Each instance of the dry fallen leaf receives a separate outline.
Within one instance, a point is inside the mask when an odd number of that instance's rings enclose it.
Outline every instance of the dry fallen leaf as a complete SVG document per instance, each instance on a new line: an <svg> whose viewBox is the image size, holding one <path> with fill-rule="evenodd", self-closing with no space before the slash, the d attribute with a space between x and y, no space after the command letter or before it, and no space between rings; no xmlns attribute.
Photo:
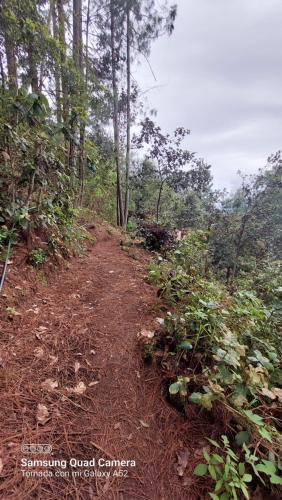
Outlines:
<svg viewBox="0 0 282 500"><path fill-rule="evenodd" d="M150 338L150 339L154 337L154 333L155 332L151 331L145 329L142 329L141 332L141 336L148 338Z"/></svg>
<svg viewBox="0 0 282 500"><path fill-rule="evenodd" d="M74 366L74 370L76 374L79 370L81 366L79 362L77 361L75 361Z"/></svg>
<svg viewBox="0 0 282 500"><path fill-rule="evenodd" d="M46 331L47 329L48 328L44 326L40 326L36 329L42 332Z"/></svg>
<svg viewBox="0 0 282 500"><path fill-rule="evenodd" d="M86 385L82 381L78 383L72 390L75 394L79 394L79 395L84 393L86 390Z"/></svg>
<svg viewBox="0 0 282 500"><path fill-rule="evenodd" d="M36 329L36 334L35 332L36 337L38 340L42 340L42 335L46 332L47 328L48 327L40 326ZM33 310L29 310L33 312L35 311ZM37 312L36 314L38 314Z"/></svg>
<svg viewBox="0 0 282 500"><path fill-rule="evenodd" d="M49 420L50 416L49 417L49 412L46 406L41 404L38 404L37 406L37 410L36 417L39 424L45 425L45 423Z"/></svg>
<svg viewBox="0 0 282 500"><path fill-rule="evenodd" d="M278 399L281 403L282 401L282 389L280 388L274 388L272 389L273 395L274 393L277 398L278 396Z"/></svg>
<svg viewBox="0 0 282 500"><path fill-rule="evenodd" d="M5 162L10 160L10 156L6 151L2 150L1 153L5 161Z"/></svg>
<svg viewBox="0 0 282 500"><path fill-rule="evenodd" d="M143 420L139 420L139 421L143 427L148 428L150 427L148 423L144 422Z"/></svg>
<svg viewBox="0 0 282 500"><path fill-rule="evenodd" d="M269 390L267 387L263 387L261 391L261 394L268 397L269 398L273 400L276 399L276 395L274 391Z"/></svg>
<svg viewBox="0 0 282 500"><path fill-rule="evenodd" d="M56 389L58 386L58 382L56 380L50 379L46 379L45 381L41 383L41 387L46 390L48 391L52 391Z"/></svg>
<svg viewBox="0 0 282 500"><path fill-rule="evenodd" d="M178 465L177 463L176 468L177 474L181 477L182 477L187 466L190 453L189 452L187 448L183 449L185 450L181 450L177 453Z"/></svg>
<svg viewBox="0 0 282 500"><path fill-rule="evenodd" d="M119 422L115 424L114 427L115 430L118 429L122 428L121 427L121 423Z"/></svg>
<svg viewBox="0 0 282 500"><path fill-rule="evenodd" d="M7 444L7 448L13 448L18 446L18 444L14 442L8 442Z"/></svg>
<svg viewBox="0 0 282 500"><path fill-rule="evenodd" d="M94 381L92 382L91 382L87 385L89 385L89 387L99 384L99 381Z"/></svg>
<svg viewBox="0 0 282 500"><path fill-rule="evenodd" d="M161 325L164 325L164 318L156 318L156 322Z"/></svg>
<svg viewBox="0 0 282 500"><path fill-rule="evenodd" d="M58 360L58 356L49 355L50 360L51 360L50 364L51 366L55 364Z"/></svg>
<svg viewBox="0 0 282 500"><path fill-rule="evenodd" d="M38 347L34 349L34 356L38 358L42 358L44 355L44 351L42 347Z"/></svg>
<svg viewBox="0 0 282 500"><path fill-rule="evenodd" d="M0 475L3 469L3 462L1 458L0 459Z"/></svg>

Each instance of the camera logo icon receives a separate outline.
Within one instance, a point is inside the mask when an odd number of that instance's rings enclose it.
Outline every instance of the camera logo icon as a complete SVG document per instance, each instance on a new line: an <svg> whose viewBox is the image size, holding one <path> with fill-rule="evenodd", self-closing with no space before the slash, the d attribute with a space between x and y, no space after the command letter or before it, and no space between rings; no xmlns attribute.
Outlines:
<svg viewBox="0 0 282 500"><path fill-rule="evenodd" d="M22 453L41 454L50 454L52 451L52 445L48 444L28 444L24 443L21 445L21 449Z"/></svg>

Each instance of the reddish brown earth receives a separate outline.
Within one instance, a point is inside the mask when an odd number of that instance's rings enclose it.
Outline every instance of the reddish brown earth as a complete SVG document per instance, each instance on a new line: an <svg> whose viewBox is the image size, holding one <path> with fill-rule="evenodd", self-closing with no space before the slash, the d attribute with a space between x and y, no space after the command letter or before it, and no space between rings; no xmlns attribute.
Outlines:
<svg viewBox="0 0 282 500"><path fill-rule="evenodd" d="M118 235L111 235L104 229L97 232L97 243L82 258L73 258L65 269L55 273L48 283L29 286L27 294L23 289L23 280L19 274L16 298L10 295L11 284L16 282L15 273L10 273L6 286L7 296L1 299L0 343L1 349L0 450L3 467L0 477L0 499L68 499L171 500L206 498L203 487L191 473L199 455L204 428L186 420L167 403L162 393L161 379L155 367L144 367L138 335L142 328L154 329L156 316L160 315L155 289L145 282L149 257L145 252L136 249L127 252L122 249ZM23 477L21 463L23 457L42 459L97 459L136 460L136 467L121 467L128 470L128 476L123 479L112 475L118 467L107 468L112 474L109 478L60 477L36 478ZM22 443L50 443L53 448L52 455L28 455L20 451ZM176 471L177 454L186 461L184 475L180 478ZM38 404L44 405L48 412L45 422L39 423L37 417ZM68 391L83 382L87 388L82 395ZM49 391L40 386L47 378L58 383ZM18 314L9 321L6 310L7 305L14 306Z"/></svg>

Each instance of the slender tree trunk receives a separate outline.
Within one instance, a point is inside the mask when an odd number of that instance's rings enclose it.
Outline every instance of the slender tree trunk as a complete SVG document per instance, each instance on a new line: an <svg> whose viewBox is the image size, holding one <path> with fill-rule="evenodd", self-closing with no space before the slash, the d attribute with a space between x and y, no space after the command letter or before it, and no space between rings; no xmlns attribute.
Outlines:
<svg viewBox="0 0 282 500"><path fill-rule="evenodd" d="M236 276L238 265L242 242L244 236L247 223L251 216L251 213L247 213L242 217L241 224L239 231L237 235L237 238L235 250L235 258L233 266L232 275L234 277Z"/></svg>
<svg viewBox="0 0 282 500"><path fill-rule="evenodd" d="M9 88L12 92L17 93L18 87L17 68L17 64L15 52L15 48L14 43L10 36L5 33L5 46L6 56L8 75L8 80Z"/></svg>
<svg viewBox="0 0 282 500"><path fill-rule="evenodd" d="M2 57L2 53L0 49L0 67L1 83L2 90L4 93L5 89L5 75L3 63Z"/></svg>
<svg viewBox="0 0 282 500"><path fill-rule="evenodd" d="M62 120L62 116L61 95L61 88L60 73L60 69L56 60L54 62L54 73L55 89L56 109L57 121L59 124ZM50 0L50 8L52 20L52 31L54 39L59 40L58 19L56 8L55 0Z"/></svg>
<svg viewBox="0 0 282 500"><path fill-rule="evenodd" d="M85 108L85 87L83 67L83 51L82 28L82 0L73 0L73 58L76 70L77 70L77 79L78 83L77 88L74 89L74 95L82 107ZM78 162L79 190L78 205L82 206L84 187L84 153L85 131L84 117L80 117L79 124L79 139Z"/></svg>
<svg viewBox="0 0 282 500"><path fill-rule="evenodd" d="M127 27L127 37L126 41L127 51L127 119L126 142L126 164L125 187L125 197L124 214L124 218L123 225L126 230L128 219L129 197L129 186L130 164L130 157L131 149L130 151L131 133L131 111L130 107L131 99L131 63L130 59L131 55L130 46L131 42L130 29L130 6L128 0L127 5L126 21Z"/></svg>
<svg viewBox="0 0 282 500"><path fill-rule="evenodd" d="M158 196L156 211L156 217L157 223L159 222L160 208L161 198L164 182L162 179L160 186Z"/></svg>
<svg viewBox="0 0 282 500"><path fill-rule="evenodd" d="M90 0L88 0L87 7L86 26L86 36L85 55L85 78L86 90L88 85L89 65L88 55L89 51L89 36L90 16Z"/></svg>
<svg viewBox="0 0 282 500"><path fill-rule="evenodd" d="M35 51L33 35L31 35L30 39L29 39L27 51L28 51L29 77L30 84L32 89L32 92L37 93L39 92L39 87L38 70L35 55Z"/></svg>
<svg viewBox="0 0 282 500"><path fill-rule="evenodd" d="M46 66L46 62L45 58L42 58L39 69L39 91L41 94L43 90L43 86L44 76ZM52 10L52 0L50 0L49 4L48 15L46 21L46 25L49 33L51 34L51 30ZM56 104L56 109L57 107L57 102Z"/></svg>
<svg viewBox="0 0 282 500"><path fill-rule="evenodd" d="M63 4L63 0L57 0L58 24L58 35L60 43L61 49L60 65L61 69L62 96L62 114L64 122L67 122L69 115L69 105L68 86L66 62L66 50L65 27L65 16Z"/></svg>
<svg viewBox="0 0 282 500"><path fill-rule="evenodd" d="M113 104L113 117L114 139L114 146L116 169L116 185L117 207L118 208L117 215L117 224L121 226L123 225L123 203L121 189L121 183L120 160L119 128L118 109L118 91L117 87L116 66L116 58L115 35L115 21L114 4L114 0L111 0L110 8L111 40L111 53L112 75Z"/></svg>
<svg viewBox="0 0 282 500"><path fill-rule="evenodd" d="M76 68L80 71L82 71L82 5L81 0L73 0L73 57Z"/></svg>

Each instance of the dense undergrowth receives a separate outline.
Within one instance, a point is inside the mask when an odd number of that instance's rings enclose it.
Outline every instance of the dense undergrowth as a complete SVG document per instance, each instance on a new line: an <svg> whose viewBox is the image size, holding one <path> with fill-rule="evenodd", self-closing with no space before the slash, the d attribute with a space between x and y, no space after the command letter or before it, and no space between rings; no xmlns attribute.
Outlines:
<svg viewBox="0 0 282 500"><path fill-rule="evenodd" d="M155 351L168 384L170 399L177 407L183 408L190 404L199 404L199 410L208 416L216 407L223 420L220 425L226 432L217 442L212 440L204 451L204 462L195 469L195 474L201 476L208 474L214 482L214 489L209 495L215 499L239 498L242 494L247 499L259 484L280 496L282 489L282 464L280 460L282 447L281 430L282 421L281 310L279 306L282 290L278 275L281 270L281 262L267 262L249 274L241 273L229 283L224 282L211 263L208 233L203 231L190 231L182 242L166 258L158 257L151 268L150 279L159 286L159 292L169 309L165 317L159 320L161 327L145 345L146 356L154 356Z"/></svg>
<svg viewBox="0 0 282 500"><path fill-rule="evenodd" d="M47 98L41 94L29 93L22 87L15 96L8 92L0 94L1 117L0 122L0 251L1 261L5 258L10 241L12 249L17 242L24 241L28 251L27 262L36 266L43 264L48 258L58 255L66 256L70 250L79 249L87 235L79 220L84 217L85 209L81 209L78 202L78 192L79 182L75 170L70 168L66 160L66 141L69 133L65 127L54 122ZM102 160L98 153L97 149L91 141L86 141L87 161L96 165L95 175L88 169L85 178L85 206L91 208L92 220L98 213L103 219L112 221L115 217L110 195L114 189L114 175L111 160ZM90 203L90 190L92 193ZM93 194L93 182L95 187Z"/></svg>

